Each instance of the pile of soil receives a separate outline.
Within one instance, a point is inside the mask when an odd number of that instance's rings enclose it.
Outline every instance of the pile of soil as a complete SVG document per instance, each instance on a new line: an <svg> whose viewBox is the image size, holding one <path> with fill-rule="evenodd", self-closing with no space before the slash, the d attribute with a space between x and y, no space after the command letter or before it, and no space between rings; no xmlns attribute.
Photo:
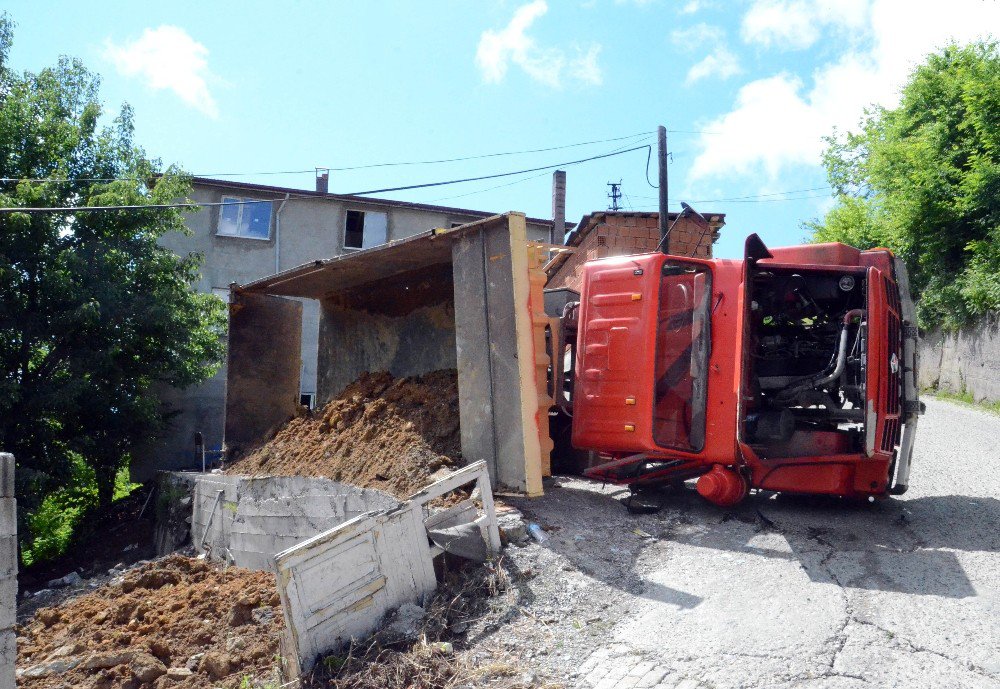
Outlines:
<svg viewBox="0 0 1000 689"><path fill-rule="evenodd" d="M457 373L454 369L437 371L421 376L397 379L387 372L365 373L322 409L292 420L280 429L268 442L250 451L227 468L225 473L249 475L283 475L324 477L362 487L376 488L404 498L420 490L433 480L431 476L442 469L451 470L461 463L458 402Z"/></svg>
<svg viewBox="0 0 1000 689"><path fill-rule="evenodd" d="M238 687L245 680L272 679L283 620L273 574L230 567L225 569L202 560L173 555L131 570L119 581L60 605L39 610L32 620L18 629L17 649L18 687L32 689L83 686L99 689L153 687Z"/></svg>

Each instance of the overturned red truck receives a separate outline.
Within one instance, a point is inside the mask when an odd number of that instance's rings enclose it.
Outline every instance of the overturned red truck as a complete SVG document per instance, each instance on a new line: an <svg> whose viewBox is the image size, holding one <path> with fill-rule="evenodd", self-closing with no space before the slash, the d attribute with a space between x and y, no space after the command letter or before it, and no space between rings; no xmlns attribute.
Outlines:
<svg viewBox="0 0 1000 689"><path fill-rule="evenodd" d="M743 260L702 260L657 253L594 260L584 265L579 302L567 304L562 321L562 342L554 361L557 398L571 420L572 446L598 452L605 461L583 472L593 478L639 488L697 478L697 492L719 506L734 506L752 489L801 494L819 494L871 500L907 490L918 415L923 412L916 385L917 327L905 266L888 249L859 250L837 242L770 249L755 235L749 236Z"/></svg>

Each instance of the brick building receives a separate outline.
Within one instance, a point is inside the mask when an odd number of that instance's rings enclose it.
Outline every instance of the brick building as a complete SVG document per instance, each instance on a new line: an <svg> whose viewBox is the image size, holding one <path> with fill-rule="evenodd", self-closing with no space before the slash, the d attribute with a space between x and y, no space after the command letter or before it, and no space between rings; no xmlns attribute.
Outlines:
<svg viewBox="0 0 1000 689"><path fill-rule="evenodd" d="M596 258L654 252L660 241L657 213L614 211L603 211L586 215L567 238L566 245L576 247L575 253L560 253L545 267L549 278L545 288L567 287L579 291L579 271L583 263ZM685 215L673 225L669 239L669 254L711 259L713 243L718 239L720 230L724 223L724 214L710 213L704 215L708 222L707 227L699 218ZM671 212L669 219L672 224L680 214Z"/></svg>

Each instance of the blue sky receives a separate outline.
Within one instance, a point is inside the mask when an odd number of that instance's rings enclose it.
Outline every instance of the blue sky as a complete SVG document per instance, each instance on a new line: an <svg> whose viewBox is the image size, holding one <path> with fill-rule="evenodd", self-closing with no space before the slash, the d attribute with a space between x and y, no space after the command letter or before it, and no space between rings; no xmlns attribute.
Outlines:
<svg viewBox="0 0 1000 689"><path fill-rule="evenodd" d="M1000 25L1000 3L980 0L633 0L425 0L421 2L172 2L155 4L48 2L14 0L5 4L17 25L11 61L16 68L38 70L65 54L78 57L103 77L102 97L110 113L127 101L135 110L138 140L150 154L198 174L241 173L231 179L305 188L313 187L312 168L437 159L550 147L650 133L646 136L545 152L447 163L332 172L331 190L345 193L546 166L656 141L652 133L659 123L671 130L670 198L673 211L685 199L701 212L728 215L716 255L739 256L746 234L757 231L772 246L798 242L805 235L800 223L819 216L831 204L820 162L823 135L855 125L867 104L894 105L907 72L922 56L950 39L969 41ZM545 218L550 214L551 172L538 172L508 178L389 194L393 198L494 211L517 210ZM625 209L655 210L657 192L646 181L646 151L635 152L568 167L568 220L607 207L607 182L622 180ZM649 177L656 182L655 159Z"/></svg>

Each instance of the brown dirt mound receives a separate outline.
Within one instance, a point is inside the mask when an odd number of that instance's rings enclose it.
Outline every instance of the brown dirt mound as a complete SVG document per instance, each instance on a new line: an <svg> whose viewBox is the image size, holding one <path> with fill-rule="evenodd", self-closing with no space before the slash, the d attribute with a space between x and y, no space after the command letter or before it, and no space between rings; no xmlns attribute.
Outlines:
<svg viewBox="0 0 1000 689"><path fill-rule="evenodd" d="M363 487L377 488L401 497L407 497L427 485L436 471L460 465L460 447L457 378L456 370L441 370L421 376L397 379L385 372L364 374L321 410L292 420L279 430L271 440L246 454L227 468L229 474L321 476Z"/></svg>
<svg viewBox="0 0 1000 689"><path fill-rule="evenodd" d="M225 570L201 560L174 555L129 571L120 583L109 585L57 607L43 608L18 631L18 686L24 689L51 689L69 686L84 686L99 689L153 687L239 687L246 677L249 681L272 678L283 620L272 574L230 567Z"/></svg>

